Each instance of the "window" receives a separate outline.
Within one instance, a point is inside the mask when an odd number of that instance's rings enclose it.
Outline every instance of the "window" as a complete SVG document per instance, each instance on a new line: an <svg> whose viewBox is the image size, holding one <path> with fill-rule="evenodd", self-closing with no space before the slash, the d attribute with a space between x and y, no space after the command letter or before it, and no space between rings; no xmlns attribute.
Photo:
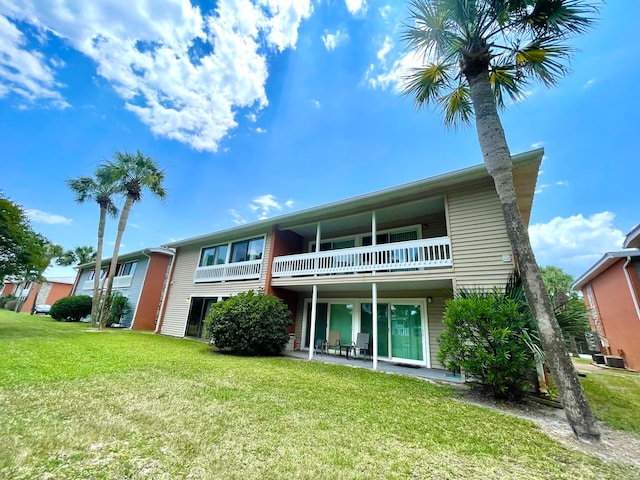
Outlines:
<svg viewBox="0 0 640 480"><path fill-rule="evenodd" d="M132 262L127 262L119 265L117 271L117 276L123 276L134 275L136 269L137 263L137 261L130 261Z"/></svg>
<svg viewBox="0 0 640 480"><path fill-rule="evenodd" d="M236 242L231 245L231 252L230 263L234 263L261 259L263 254L264 242L264 237L261 237L252 239Z"/></svg>
<svg viewBox="0 0 640 480"><path fill-rule="evenodd" d="M228 249L228 244L205 248L202 251L199 265L200 267L216 265L223 264L225 263Z"/></svg>
<svg viewBox="0 0 640 480"><path fill-rule="evenodd" d="M87 279L88 280L93 280L95 277L95 270L92 269L89 273ZM101 279L105 277L107 269L107 267L103 267L100 271L100 277Z"/></svg>
<svg viewBox="0 0 640 480"><path fill-rule="evenodd" d="M409 230L407 231L399 231L392 233L384 233L376 235L376 244L380 245L390 243L407 241L416 240L418 239L418 235L416 230ZM371 245L371 235L363 237L362 242L362 246L367 246Z"/></svg>

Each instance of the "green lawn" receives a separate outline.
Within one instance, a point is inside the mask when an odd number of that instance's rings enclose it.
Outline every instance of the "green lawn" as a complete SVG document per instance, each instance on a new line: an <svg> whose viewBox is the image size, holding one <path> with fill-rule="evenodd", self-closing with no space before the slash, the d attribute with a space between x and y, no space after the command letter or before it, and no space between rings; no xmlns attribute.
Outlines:
<svg viewBox="0 0 640 480"><path fill-rule="evenodd" d="M608 424L612 428L640 435L640 374L624 370L608 369L601 368L595 371L589 371L582 381L587 397L596 417Z"/></svg>
<svg viewBox="0 0 640 480"><path fill-rule="evenodd" d="M46 318L0 311L0 478L21 479L175 479L246 478L274 479L429 478L446 479L511 478L545 479L640 478L640 470L615 464L604 465L600 460L572 451L549 439L532 423L455 401L453 390L418 380L359 369L281 358L240 358L212 353L205 343L127 331L88 332L85 324L60 324Z"/></svg>

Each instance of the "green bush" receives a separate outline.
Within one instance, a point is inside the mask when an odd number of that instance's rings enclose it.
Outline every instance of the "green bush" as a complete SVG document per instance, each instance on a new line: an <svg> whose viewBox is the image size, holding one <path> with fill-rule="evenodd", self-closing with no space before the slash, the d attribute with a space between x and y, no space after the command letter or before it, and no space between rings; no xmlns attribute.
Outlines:
<svg viewBox="0 0 640 480"><path fill-rule="evenodd" d="M213 304L206 320L207 329L213 344L219 349L242 355L276 355L280 354L289 340L287 330L291 323L289 310L278 297L260 292L249 291L232 297L225 301Z"/></svg>
<svg viewBox="0 0 640 480"><path fill-rule="evenodd" d="M533 352L527 342L529 335L529 320L518 302L495 289L493 292L466 292L463 296L449 301L445 312L444 321L446 329L439 337L440 347L438 358L442 365L451 370L464 370L465 374L479 382L486 391L495 397L516 400L521 399L530 385L530 373L535 367Z"/></svg>
<svg viewBox="0 0 640 480"><path fill-rule="evenodd" d="M78 296L70 296L62 298L57 301L51 306L50 315L55 320L60 321L77 322L91 314L92 300L90 296L86 295L80 295Z"/></svg>
<svg viewBox="0 0 640 480"><path fill-rule="evenodd" d="M14 298L12 299L11 299L4 304L4 308L7 310L11 311L15 311L16 307L18 303L18 299Z"/></svg>
<svg viewBox="0 0 640 480"><path fill-rule="evenodd" d="M16 298L13 294L8 294L10 295L0 297L0 308L5 308L5 304L10 301L13 300L17 299Z"/></svg>
<svg viewBox="0 0 640 480"><path fill-rule="evenodd" d="M112 296L111 303L107 320L106 325L109 326L116 324L119 324L123 316L127 315L131 310L128 298L124 296L119 292L115 292Z"/></svg>

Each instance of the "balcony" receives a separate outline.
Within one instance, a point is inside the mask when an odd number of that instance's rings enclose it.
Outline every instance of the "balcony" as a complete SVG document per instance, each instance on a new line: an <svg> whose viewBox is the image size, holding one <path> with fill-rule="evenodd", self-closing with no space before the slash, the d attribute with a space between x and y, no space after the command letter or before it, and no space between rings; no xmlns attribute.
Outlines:
<svg viewBox="0 0 640 480"><path fill-rule="evenodd" d="M274 258L272 272L273 278L331 274L344 274L360 272L397 271L449 267L453 265L451 253L451 243L449 237L439 237L426 239L362 247L349 248L304 254L290 255Z"/></svg>
<svg viewBox="0 0 640 480"><path fill-rule="evenodd" d="M194 283L215 282L239 280L258 279L260 278L262 263L262 259L254 260L242 262L208 266L195 268L194 276Z"/></svg>
<svg viewBox="0 0 640 480"><path fill-rule="evenodd" d="M92 279L84 282L82 289L83 290L93 290L94 286L94 280ZM101 279L99 283L99 287L97 288L101 289L102 288L104 283L104 279Z"/></svg>
<svg viewBox="0 0 640 480"><path fill-rule="evenodd" d="M116 289L119 288L125 288L130 287L132 283L133 275L125 275L123 276L118 276L114 277L113 284L112 288ZM94 280L93 279L84 282L82 289L85 290L93 290L94 284ZM99 283L99 290L104 286L105 279L101 279Z"/></svg>

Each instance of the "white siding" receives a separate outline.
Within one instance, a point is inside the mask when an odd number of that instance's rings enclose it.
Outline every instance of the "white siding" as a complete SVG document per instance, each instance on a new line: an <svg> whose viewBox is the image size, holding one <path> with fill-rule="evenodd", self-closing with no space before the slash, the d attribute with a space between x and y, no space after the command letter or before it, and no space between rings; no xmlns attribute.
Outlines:
<svg viewBox="0 0 640 480"><path fill-rule="evenodd" d="M210 246L207 244L193 246L179 247L176 252L174 268L166 303L166 309L160 333L178 337L184 336L191 297L228 297L241 292L260 289L265 287L265 277L267 272L272 234L266 234L260 280L201 283L195 284L193 280L194 272L198 264L202 247Z"/></svg>

